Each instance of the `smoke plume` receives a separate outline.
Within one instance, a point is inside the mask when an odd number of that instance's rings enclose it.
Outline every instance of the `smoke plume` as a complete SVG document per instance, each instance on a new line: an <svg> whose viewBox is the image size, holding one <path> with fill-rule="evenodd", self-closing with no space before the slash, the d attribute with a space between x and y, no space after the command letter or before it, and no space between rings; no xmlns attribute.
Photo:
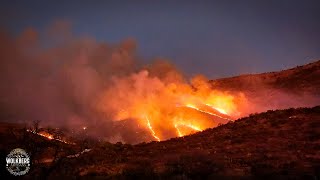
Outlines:
<svg viewBox="0 0 320 180"><path fill-rule="evenodd" d="M152 60L149 64L142 64L136 52L137 45L133 39L127 39L117 44L109 44L105 42L99 42L89 37L81 38L73 36L70 24L65 22L54 22L46 31L41 33L32 28L25 29L21 34L13 36L5 31L0 31L0 57L1 61L0 72L1 83L0 96L0 121L27 122L39 120L46 125L66 127L77 129L86 126L92 135L103 137L109 141L135 142L170 138L182 134L185 127L195 130L216 126L217 122L205 121L213 112L223 119L225 114L234 119L262 109L259 105L254 104L240 91L236 92L220 91L212 87L206 78L200 75L193 78L188 82L179 70L167 60L161 59ZM216 108L205 115L193 112L191 108L195 109L195 104L205 108L212 107Z"/></svg>

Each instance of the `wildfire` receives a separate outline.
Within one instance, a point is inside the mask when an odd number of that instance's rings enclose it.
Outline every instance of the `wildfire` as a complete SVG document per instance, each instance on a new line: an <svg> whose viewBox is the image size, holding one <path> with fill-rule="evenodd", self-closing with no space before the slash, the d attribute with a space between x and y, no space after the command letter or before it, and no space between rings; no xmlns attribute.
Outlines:
<svg viewBox="0 0 320 180"><path fill-rule="evenodd" d="M191 124L177 123L178 124L174 124L174 126L176 129L178 134L176 134L180 137L184 136L181 131L180 132L179 126L184 126L191 129L195 131L202 131L202 129L196 126Z"/></svg>
<svg viewBox="0 0 320 180"><path fill-rule="evenodd" d="M32 130L27 129L28 132L31 132L38 135L46 138L50 140L54 139L53 135L52 135L48 133L43 131L39 132L38 133Z"/></svg>
<svg viewBox="0 0 320 180"><path fill-rule="evenodd" d="M231 119L223 117L215 113L214 113L200 109L195 106L191 104L187 104L186 107L188 107L204 113L212 115L223 119L230 120L231 120ZM226 114L225 110L218 108L212 108L218 110L219 112L223 112L223 114Z"/></svg>
<svg viewBox="0 0 320 180"><path fill-rule="evenodd" d="M59 141L66 144L74 144L76 143L68 142L67 141L60 139L56 138L55 139L53 135L47 132L43 131L37 133L36 131L27 129L27 131L32 133L46 138L50 140L54 140Z"/></svg>
<svg viewBox="0 0 320 180"><path fill-rule="evenodd" d="M182 137L183 135L178 127L178 125L176 124L174 125L177 131L179 137Z"/></svg>
<svg viewBox="0 0 320 180"><path fill-rule="evenodd" d="M200 128L194 125L190 124L181 124L179 125L185 126L197 131L202 131Z"/></svg>
<svg viewBox="0 0 320 180"><path fill-rule="evenodd" d="M198 80L191 85L181 82L167 82L156 77L150 77L147 71L142 71L126 78L116 78L112 87L105 92L99 102L98 106L102 111L106 113L106 117L111 118L116 121L133 119L137 124L138 127L144 128L158 141L168 139L179 135L179 137L214 127L221 123L225 123L239 116L240 109L247 100L242 94L232 94L225 92L212 89L207 82Z"/></svg>
<svg viewBox="0 0 320 180"><path fill-rule="evenodd" d="M150 121L148 117L146 115L145 117L147 121L147 125L152 134L152 136L156 139L158 140L156 141L160 141L160 138L156 136L156 134L153 129L150 123Z"/></svg>
<svg viewBox="0 0 320 180"><path fill-rule="evenodd" d="M46 132L41 132L37 133L37 134L50 140L54 139L53 135L50 134Z"/></svg>
<svg viewBox="0 0 320 180"><path fill-rule="evenodd" d="M213 106L209 104L204 104L218 111L223 114L228 115L226 111L225 110L221 108L213 107Z"/></svg>

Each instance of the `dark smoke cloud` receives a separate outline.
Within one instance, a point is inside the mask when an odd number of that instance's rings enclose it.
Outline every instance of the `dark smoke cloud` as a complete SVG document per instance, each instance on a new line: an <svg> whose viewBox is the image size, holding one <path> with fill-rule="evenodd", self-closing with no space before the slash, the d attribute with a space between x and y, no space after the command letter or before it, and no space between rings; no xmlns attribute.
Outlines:
<svg viewBox="0 0 320 180"><path fill-rule="evenodd" d="M117 44L110 44L103 42L98 42L94 39L86 37L84 38L74 37L70 23L65 21L56 21L49 26L46 31L41 33L33 28L27 28L22 32L15 36L5 31L0 31L0 77L1 83L0 96L0 121L21 122L29 123L36 120L40 120L42 125L63 126L77 128L84 126L91 126L95 128L94 133L105 136L112 136L113 139L119 139L114 133L112 118L97 109L97 104L103 91L110 91L115 83L115 80L129 77L133 74L137 73L142 69L150 71L150 77L156 77L164 82L171 82L182 81L182 76L172 64L165 60L159 59L154 61L154 63L149 65L141 65L136 54L136 44L135 40L129 38Z"/></svg>
<svg viewBox="0 0 320 180"><path fill-rule="evenodd" d="M137 58L135 53L136 45L135 41L131 39L127 39L117 45L112 45L105 43L98 43L94 39L84 38L76 38L72 36L70 25L65 22L55 22L49 27L47 32L42 35L33 28L27 28L22 33L15 37L5 31L1 31L0 36L0 55L1 63L0 68L1 87L0 91L1 99L0 105L1 107L0 118L4 121L21 121L40 120L44 123L49 123L70 124L89 121L94 121L99 118L93 107L99 93L106 87L113 76L124 76L137 70Z"/></svg>

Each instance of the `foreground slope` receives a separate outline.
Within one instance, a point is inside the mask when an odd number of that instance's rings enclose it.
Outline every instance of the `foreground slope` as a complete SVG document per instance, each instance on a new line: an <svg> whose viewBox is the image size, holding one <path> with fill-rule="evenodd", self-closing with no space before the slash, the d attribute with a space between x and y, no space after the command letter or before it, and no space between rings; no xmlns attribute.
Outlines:
<svg viewBox="0 0 320 180"><path fill-rule="evenodd" d="M49 177L54 178L57 176L71 176L123 178L129 177L180 178L190 179L199 178L197 179L220 177L258 177L256 176L285 178L292 177L303 177L310 178L319 177L320 167L320 106L312 108L305 108L270 111L240 119L234 122L230 122L224 125L188 136L181 138L176 138L162 142L143 143L135 146L118 143L114 145L106 143L101 144L92 149L91 151L73 159L65 159L61 166L57 167Z"/></svg>

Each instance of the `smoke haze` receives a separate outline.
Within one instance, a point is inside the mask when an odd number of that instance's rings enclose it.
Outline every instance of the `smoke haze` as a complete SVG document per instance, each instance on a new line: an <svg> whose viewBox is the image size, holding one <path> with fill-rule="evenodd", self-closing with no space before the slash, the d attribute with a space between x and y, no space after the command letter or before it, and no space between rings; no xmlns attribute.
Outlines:
<svg viewBox="0 0 320 180"><path fill-rule="evenodd" d="M0 95L1 121L28 122L39 120L46 125L63 126L77 128L88 126L93 128L92 134L102 136L111 141L135 142L140 140L132 139L130 133L136 133L141 125L152 130L144 121L148 119L161 139L166 139L177 135L173 132L174 127L167 126L173 119L177 124L182 122L171 114L177 113L175 108L191 102L196 104L200 100L227 111L230 116L236 118L267 108L261 108L264 103L254 104L240 91L231 93L224 91L213 90L207 79L200 75L193 78L188 82L179 70L167 60L161 59L154 60L149 64L142 64L136 52L137 46L133 39L127 39L117 44L110 44L87 37L83 38L75 37L72 33L70 24L62 21L51 24L45 33L40 33L32 28L28 28L17 36L13 36L5 31L0 31L1 67L0 72L1 84ZM129 121L125 128L115 130L115 123L124 120ZM280 107L291 107L296 101L285 101ZM218 125L216 124L201 124L205 127ZM272 103L272 108L279 107L276 103Z"/></svg>

